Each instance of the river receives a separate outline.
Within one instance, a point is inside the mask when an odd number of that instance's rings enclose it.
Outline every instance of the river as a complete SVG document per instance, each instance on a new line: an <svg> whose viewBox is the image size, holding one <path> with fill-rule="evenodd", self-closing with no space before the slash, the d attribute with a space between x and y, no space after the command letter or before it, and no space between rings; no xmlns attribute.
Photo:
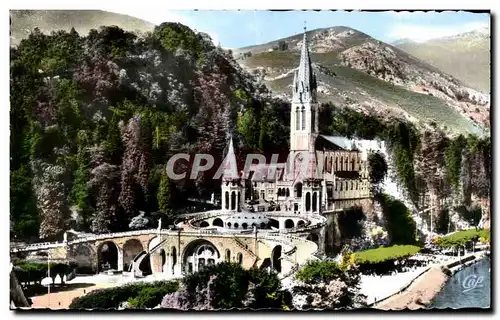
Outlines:
<svg viewBox="0 0 500 320"><path fill-rule="evenodd" d="M436 297L430 307L439 308L489 308L491 296L491 275L490 273L491 263L488 257L474 264L459 271L450 278L440 292Z"/></svg>

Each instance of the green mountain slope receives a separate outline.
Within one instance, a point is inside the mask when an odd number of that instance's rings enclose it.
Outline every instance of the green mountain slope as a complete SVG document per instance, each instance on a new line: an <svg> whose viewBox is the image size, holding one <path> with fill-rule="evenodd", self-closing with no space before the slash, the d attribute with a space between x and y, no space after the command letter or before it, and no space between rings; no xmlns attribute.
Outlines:
<svg viewBox="0 0 500 320"><path fill-rule="evenodd" d="M470 32L450 37L434 39L421 43L414 42L406 40L393 44L398 48L450 74L473 88L488 93L490 90L490 38L489 33L481 32Z"/></svg>
<svg viewBox="0 0 500 320"><path fill-rule="evenodd" d="M11 24L11 45L17 45L23 39L27 38L36 26L44 33L49 33L56 30L63 30L68 31L74 28L79 34L84 35L88 33L91 29L96 29L101 26L108 26L115 25L127 31L137 31L144 32L153 30L154 24L148 22L143 20L125 15L109 12L97 10L10 10Z"/></svg>

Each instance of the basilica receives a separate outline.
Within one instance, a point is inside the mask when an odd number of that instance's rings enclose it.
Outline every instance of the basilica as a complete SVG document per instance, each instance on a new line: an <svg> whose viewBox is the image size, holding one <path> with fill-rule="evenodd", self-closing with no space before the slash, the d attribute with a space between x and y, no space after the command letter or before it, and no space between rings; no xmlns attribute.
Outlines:
<svg viewBox="0 0 500 320"><path fill-rule="evenodd" d="M344 210L354 206L359 206L371 197L367 158L370 151L380 150L382 142L367 140L353 140L337 136L328 136L320 134L318 129L320 105L317 101L317 82L307 42L307 35L304 31L299 67L294 74L291 105L290 140L290 147L288 159L285 163L263 164L253 165L237 176L228 174L223 175L221 199L222 211L239 211L250 208L245 203L259 204L272 203L275 209L281 211L291 211L295 213L311 213L322 214ZM232 138L224 161L229 161L235 157Z"/></svg>

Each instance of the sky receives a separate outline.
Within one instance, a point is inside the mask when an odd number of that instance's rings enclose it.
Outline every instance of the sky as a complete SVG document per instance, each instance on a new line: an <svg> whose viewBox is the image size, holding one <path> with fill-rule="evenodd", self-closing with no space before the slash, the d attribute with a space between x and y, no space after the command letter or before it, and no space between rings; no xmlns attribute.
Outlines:
<svg viewBox="0 0 500 320"><path fill-rule="evenodd" d="M490 21L488 13L452 12L393 12L389 11L381 12L312 11L238 11L208 10L192 11L146 10L131 12L120 12L158 24L166 21L179 22L199 31L208 33L216 44L220 43L223 48L237 48L264 43L299 33L303 31L305 20L308 29L312 29L337 26L346 26L363 32L379 40L389 43L404 38L419 42L435 38L452 35L482 28L489 28Z"/></svg>

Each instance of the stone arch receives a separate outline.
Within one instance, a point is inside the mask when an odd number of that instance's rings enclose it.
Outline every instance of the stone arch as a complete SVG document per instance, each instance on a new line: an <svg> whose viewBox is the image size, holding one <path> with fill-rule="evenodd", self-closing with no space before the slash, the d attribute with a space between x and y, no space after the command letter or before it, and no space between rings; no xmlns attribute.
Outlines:
<svg viewBox="0 0 500 320"><path fill-rule="evenodd" d="M238 253L237 258L239 264L242 265L243 263L243 257L242 253Z"/></svg>
<svg viewBox="0 0 500 320"><path fill-rule="evenodd" d="M305 226L305 222L302 220L300 220L297 222L297 226L298 228L303 227Z"/></svg>
<svg viewBox="0 0 500 320"><path fill-rule="evenodd" d="M313 193L312 202L312 211L315 212L317 211L317 204L318 206L317 199L317 192L315 192Z"/></svg>
<svg viewBox="0 0 500 320"><path fill-rule="evenodd" d="M96 272L97 270L97 259L98 261L97 253L94 247L88 243L81 243L75 244L70 246L68 252L68 259L70 263L73 263L80 267L86 268L79 270L83 270L87 269L89 271ZM86 273L88 271L83 271Z"/></svg>
<svg viewBox="0 0 500 320"><path fill-rule="evenodd" d="M225 193L225 209L229 210L227 209L229 209L229 193L227 190Z"/></svg>
<svg viewBox="0 0 500 320"><path fill-rule="evenodd" d="M296 108L296 128L294 129L299 130L300 130L300 110L298 106Z"/></svg>
<svg viewBox="0 0 500 320"><path fill-rule="evenodd" d="M278 229L280 228L279 225L279 221L275 219L269 219L270 226Z"/></svg>
<svg viewBox="0 0 500 320"><path fill-rule="evenodd" d="M160 272L162 272L164 271L164 267L166 263L166 253L164 249L162 248L159 253L160 259Z"/></svg>
<svg viewBox="0 0 500 320"><path fill-rule="evenodd" d="M292 219L286 219L285 222L285 228L289 229L290 228L294 228L294 223Z"/></svg>
<svg viewBox="0 0 500 320"><path fill-rule="evenodd" d="M227 262L231 262L231 251L228 249L226 249L225 256L225 261Z"/></svg>
<svg viewBox="0 0 500 320"><path fill-rule="evenodd" d="M217 218L213 220L212 225L214 226L223 227L223 223L222 219L218 218Z"/></svg>
<svg viewBox="0 0 500 320"><path fill-rule="evenodd" d="M196 272L203 269L207 265L212 265L218 263L220 259L220 254L218 250L215 245L211 242L207 240L203 239L198 239L189 243L185 248L182 257L183 261L184 271L188 273Z"/></svg>
<svg viewBox="0 0 500 320"><path fill-rule="evenodd" d="M129 270L131 264L135 257L139 254L144 251L144 249L142 243L137 239L128 239L123 245L123 262L124 270Z"/></svg>
<svg viewBox="0 0 500 320"><path fill-rule="evenodd" d="M106 241L99 245L97 252L98 252L98 271L104 271L108 269L118 270L120 251L119 247L112 241Z"/></svg>
<svg viewBox="0 0 500 320"><path fill-rule="evenodd" d="M319 236L317 234L314 233L310 234L307 238L307 240L309 240L315 243L319 246Z"/></svg>
<svg viewBox="0 0 500 320"><path fill-rule="evenodd" d="M176 265L177 265L177 250L175 246L172 246L170 251L171 265L171 273L174 274Z"/></svg>
<svg viewBox="0 0 500 320"><path fill-rule="evenodd" d="M301 118L302 126L302 130L305 130L306 124L306 117L305 108L304 105L301 109L301 113L302 119Z"/></svg>
<svg viewBox="0 0 500 320"><path fill-rule="evenodd" d="M302 197L302 183L300 182L295 185L295 197L299 197L298 198Z"/></svg>
<svg viewBox="0 0 500 320"><path fill-rule="evenodd" d="M241 192L239 191L237 192L236 203L236 208L238 212L241 212L241 206L240 202L241 196Z"/></svg>
<svg viewBox="0 0 500 320"><path fill-rule="evenodd" d="M203 221L200 223L200 227L203 228L209 227L209 223L207 221Z"/></svg>
<svg viewBox="0 0 500 320"><path fill-rule="evenodd" d="M271 255L272 268L278 272L279 274L281 271L281 261L282 251L282 247L281 245L277 245L277 246L273 248Z"/></svg>
<svg viewBox="0 0 500 320"><path fill-rule="evenodd" d="M305 206L305 211L307 212L311 210L311 196L310 192L308 192L306 193Z"/></svg>

